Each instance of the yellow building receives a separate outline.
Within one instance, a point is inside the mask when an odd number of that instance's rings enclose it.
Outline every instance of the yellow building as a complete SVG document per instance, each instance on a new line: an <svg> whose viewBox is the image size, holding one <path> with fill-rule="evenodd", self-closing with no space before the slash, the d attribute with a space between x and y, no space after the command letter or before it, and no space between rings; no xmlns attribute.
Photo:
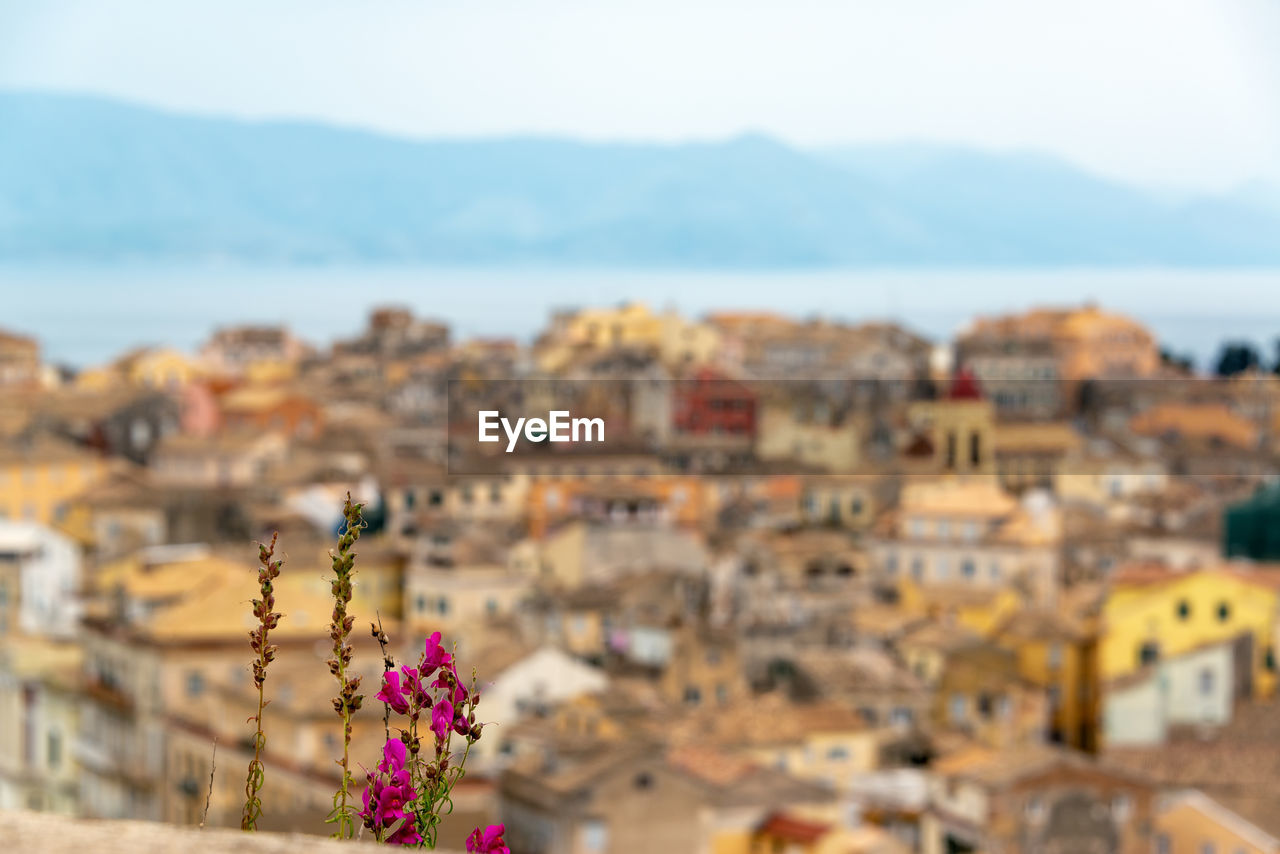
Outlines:
<svg viewBox="0 0 1280 854"><path fill-rule="evenodd" d="M997 424L993 437L995 466L1001 485L1014 491L1030 488L1052 489L1068 467L1066 462L1077 457L1083 443L1078 433L1067 422L1026 422Z"/></svg>
<svg viewBox="0 0 1280 854"><path fill-rule="evenodd" d="M1154 336L1142 325L1128 317L1103 311L1096 305L1089 304L1077 310L1066 312L1060 317L1054 331L1062 358L1061 377L1068 382L1091 379L1146 377L1155 374L1160 364L1158 349Z"/></svg>
<svg viewBox="0 0 1280 854"><path fill-rule="evenodd" d="M1089 628L1080 621L1057 609L1025 609L1019 611L998 626L992 634L998 644L1015 652L1020 676L1044 690L1049 708L1049 739L1087 751L1095 750L1097 743L1098 694L1096 680L1096 641Z"/></svg>
<svg viewBox="0 0 1280 854"><path fill-rule="evenodd" d="M553 372L563 369L575 355L623 348L647 350L656 353L664 364L674 367L709 362L719 347L719 334L708 325L689 322L673 312L655 314L643 303L629 303L613 308L589 308L555 317L552 329L546 333L535 348L535 357L541 370Z"/></svg>
<svg viewBox="0 0 1280 854"><path fill-rule="evenodd" d="M169 389L179 388L186 385L199 376L199 369L193 361L176 350L164 348L149 348L128 354L117 363L120 371L129 384L146 388Z"/></svg>
<svg viewBox="0 0 1280 854"><path fill-rule="evenodd" d="M1011 342L1016 345L1006 350L1015 351L1017 343L1033 341L1042 342L1057 364L1054 376L1042 378L1074 383L1087 379L1136 378L1151 376L1160 366L1158 349L1154 337L1145 327L1128 317L1104 311L1096 305L1088 304L1078 308L1036 308L1022 314L979 318L960 338L962 352L976 340L999 343Z"/></svg>
<svg viewBox="0 0 1280 854"><path fill-rule="evenodd" d="M1216 447L1229 446L1246 450L1256 449L1259 444L1259 430L1251 420L1222 403L1195 403L1172 402L1162 403L1135 415L1130 421L1129 427L1136 435L1152 437L1175 436L1184 440L1206 442Z"/></svg>
<svg viewBox="0 0 1280 854"><path fill-rule="evenodd" d="M75 382L76 388L89 391L103 391L124 386L160 389L175 389L183 387L201 376L200 369L195 362L176 350L165 348L140 348L127 353L109 365L88 369L77 375Z"/></svg>
<svg viewBox="0 0 1280 854"><path fill-rule="evenodd" d="M0 447L0 518L31 521L46 525L62 520L68 503L74 496L98 482L106 473L109 464L103 458L68 443L49 439L38 439L28 443L16 443Z"/></svg>
<svg viewBox="0 0 1280 854"><path fill-rule="evenodd" d="M176 637L189 633L217 635L221 630L234 637L249 612L248 602L257 591L257 568L255 547L245 548L243 558L199 544L146 548L100 567L93 580L96 593L124 597L146 611L156 610L157 617L147 625L153 633L169 626ZM278 604L286 616L280 634L318 632L326 625L332 609L327 546L280 542L287 555L281 576L274 584ZM351 610L399 621L403 564L393 553L363 539L357 562L358 575L353 583Z"/></svg>
<svg viewBox="0 0 1280 854"><path fill-rule="evenodd" d="M0 807L26 809L72 815L78 812L78 767L75 758L75 742L79 727L80 697L77 690L84 649L75 642L55 642L32 637L8 636L0 647L0 719L6 723L0 730Z"/></svg>
<svg viewBox="0 0 1280 854"><path fill-rule="evenodd" d="M924 586L905 578L898 586L899 597L898 608L906 616L939 620L984 637L991 636L1004 621L1019 611L1023 604L1021 597L1012 589L979 589L955 584L942 587Z"/></svg>
<svg viewBox="0 0 1280 854"><path fill-rule="evenodd" d="M995 419L992 403L981 397L973 380L962 376L956 379L947 398L934 401L917 401L910 406L908 418L918 435L927 437L929 449L928 465L934 471L968 474L986 474L994 471L993 439Z"/></svg>
<svg viewBox="0 0 1280 854"><path fill-rule="evenodd" d="M1177 656L1214 643L1230 642L1246 632L1253 637L1252 675L1259 694L1270 697L1275 688L1275 627L1277 602L1275 573L1240 569L1227 565L1180 573L1156 565L1134 565L1117 571L1102 609L1103 634L1099 641L1099 676L1104 682L1123 677L1158 659Z"/></svg>
<svg viewBox="0 0 1280 854"><path fill-rule="evenodd" d="M244 375L247 385L261 385L290 382L296 379L298 371L297 363L292 361L263 359L251 362L245 366Z"/></svg>
<svg viewBox="0 0 1280 854"><path fill-rule="evenodd" d="M1276 685L1275 625L1277 600L1276 572L1223 565L1194 571L1176 571L1162 565L1134 564L1117 572L1102 609L1098 656L1101 744L1110 747L1153 747L1167 742L1173 727L1217 728L1231 723L1238 700L1252 696L1271 697Z"/></svg>
<svg viewBox="0 0 1280 854"><path fill-rule="evenodd" d="M763 460L785 460L825 470L834 474L852 474L860 462L859 434L853 420L848 417L837 419L824 416L820 413L805 413L786 403L775 402L764 404L756 440L756 456Z"/></svg>

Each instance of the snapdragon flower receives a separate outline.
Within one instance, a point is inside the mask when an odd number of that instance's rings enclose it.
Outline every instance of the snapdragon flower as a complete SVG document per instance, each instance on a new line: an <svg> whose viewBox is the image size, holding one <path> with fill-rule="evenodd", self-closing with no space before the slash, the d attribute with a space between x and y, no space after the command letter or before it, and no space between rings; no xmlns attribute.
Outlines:
<svg viewBox="0 0 1280 854"><path fill-rule="evenodd" d="M503 838L505 830L504 824L488 825L483 831L477 827L466 841L466 851L470 854L511 854Z"/></svg>

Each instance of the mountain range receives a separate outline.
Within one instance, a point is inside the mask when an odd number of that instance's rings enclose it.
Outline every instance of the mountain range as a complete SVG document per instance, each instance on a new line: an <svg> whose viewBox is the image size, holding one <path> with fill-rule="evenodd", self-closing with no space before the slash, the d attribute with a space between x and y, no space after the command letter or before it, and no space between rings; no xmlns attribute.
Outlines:
<svg viewBox="0 0 1280 854"><path fill-rule="evenodd" d="M95 97L37 93L0 93L0 262L230 261L273 264L400 263L741 269L890 266L1259 266L1280 264L1280 194L1261 184L1226 195L1173 198L1092 175L1059 159L1035 153L990 153L950 146L909 144L800 149L759 134L702 144L594 143L552 138L416 140L301 121L255 121L177 114Z"/></svg>

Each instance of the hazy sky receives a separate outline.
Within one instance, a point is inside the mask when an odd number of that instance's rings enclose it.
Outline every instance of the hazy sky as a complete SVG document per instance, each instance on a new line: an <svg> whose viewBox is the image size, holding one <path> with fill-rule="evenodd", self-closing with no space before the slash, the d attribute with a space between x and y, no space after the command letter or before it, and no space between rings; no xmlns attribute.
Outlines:
<svg viewBox="0 0 1280 854"><path fill-rule="evenodd" d="M1280 185L1280 2L1273 0L610 0L350 0L31 2L0 0L0 87L60 89L104 93L174 108L250 116L312 117L420 136L543 133L587 137L673 140L722 137L755 129L801 144L907 139L1048 150L1109 175L1151 185L1220 189L1261 177Z"/></svg>

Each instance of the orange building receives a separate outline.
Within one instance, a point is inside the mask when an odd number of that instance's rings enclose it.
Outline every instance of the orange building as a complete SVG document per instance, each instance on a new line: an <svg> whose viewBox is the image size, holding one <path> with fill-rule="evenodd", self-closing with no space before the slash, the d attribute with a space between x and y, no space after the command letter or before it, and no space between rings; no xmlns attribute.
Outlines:
<svg viewBox="0 0 1280 854"><path fill-rule="evenodd" d="M713 511L710 488L704 479L676 475L638 478L587 478L571 480L537 480L531 484L528 493L528 517L531 536L540 537L559 522L576 519L621 525L653 523L689 527L701 527Z"/></svg>
<svg viewBox="0 0 1280 854"><path fill-rule="evenodd" d="M312 399L280 387L244 387L228 393L221 401L222 423L224 428L233 432L248 430L260 431L265 430L279 431L295 437L308 438L318 432L322 419L321 407Z"/></svg>

